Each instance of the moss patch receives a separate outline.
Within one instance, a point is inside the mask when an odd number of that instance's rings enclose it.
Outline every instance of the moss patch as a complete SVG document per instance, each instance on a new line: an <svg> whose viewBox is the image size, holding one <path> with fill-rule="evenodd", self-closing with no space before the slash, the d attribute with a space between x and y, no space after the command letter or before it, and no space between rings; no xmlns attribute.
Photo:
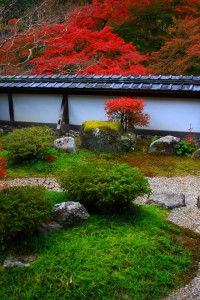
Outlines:
<svg viewBox="0 0 200 300"><path fill-rule="evenodd" d="M122 127L120 123L116 122L104 121L87 121L82 124L83 128L83 131L88 133L94 131L97 127L102 132L111 131L118 132L122 131Z"/></svg>

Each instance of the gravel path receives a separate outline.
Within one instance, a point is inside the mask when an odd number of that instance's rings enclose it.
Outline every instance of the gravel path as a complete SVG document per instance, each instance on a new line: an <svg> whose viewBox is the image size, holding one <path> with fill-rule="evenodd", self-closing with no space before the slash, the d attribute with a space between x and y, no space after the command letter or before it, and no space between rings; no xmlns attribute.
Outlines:
<svg viewBox="0 0 200 300"><path fill-rule="evenodd" d="M170 212L168 219L179 226L186 227L200 234L200 209L196 207L197 197L200 193L200 177L194 176L187 176L185 177L173 177L169 178L165 177L160 177L148 178L149 180L152 191L159 192L159 191L166 192L183 193L186 198L186 207L174 209ZM168 296L162 300L200 300L200 262L198 271L196 276L189 284L182 288L181 288ZM11 186L30 185L36 185L41 184L45 186L48 190L61 191L61 190L55 178L18 178L10 181L6 181ZM139 197L135 202L139 204L145 204L147 197ZM1 181L3 184L5 181Z"/></svg>
<svg viewBox="0 0 200 300"><path fill-rule="evenodd" d="M197 197L200 193L200 177L190 176L184 177L173 177L169 178L163 177L159 177L149 178L150 185L153 192L158 192L160 191L165 192L184 193L186 200L186 207L174 209L169 213L168 219L174 223L182 227L186 227L200 234L200 209L198 209L196 205L197 201ZM169 295L162 300L200 300L200 262L199 264L198 271L196 276L189 284L182 288L176 291ZM147 198L148 197L140 197L135 201L140 204L144 204Z"/></svg>
<svg viewBox="0 0 200 300"><path fill-rule="evenodd" d="M43 185L47 190L58 191L62 191L62 189L60 188L58 183L56 179L54 178L16 178L16 179L4 181L0 181L1 184L8 183L10 187L11 186L23 186L30 185L28 186Z"/></svg>

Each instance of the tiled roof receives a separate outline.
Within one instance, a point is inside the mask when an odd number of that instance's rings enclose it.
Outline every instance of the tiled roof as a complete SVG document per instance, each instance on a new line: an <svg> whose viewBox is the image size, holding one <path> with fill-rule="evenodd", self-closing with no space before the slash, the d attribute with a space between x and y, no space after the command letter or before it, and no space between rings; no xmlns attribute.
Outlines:
<svg viewBox="0 0 200 300"><path fill-rule="evenodd" d="M85 90L89 91L94 90L109 91L107 90L134 91L148 91L173 92L171 93L184 92L200 92L200 76L171 76L173 75L165 76L160 75L158 76L139 76L105 75L53 75L49 76L45 75L35 75L29 76L24 75L20 76L0 76L0 91L15 90L35 90L57 89L61 90L65 89L70 90Z"/></svg>

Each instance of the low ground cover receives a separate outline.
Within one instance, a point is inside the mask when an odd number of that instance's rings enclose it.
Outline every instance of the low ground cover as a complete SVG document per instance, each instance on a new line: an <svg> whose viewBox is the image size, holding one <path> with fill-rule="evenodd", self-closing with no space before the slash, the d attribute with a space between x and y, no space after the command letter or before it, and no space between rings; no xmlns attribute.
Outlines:
<svg viewBox="0 0 200 300"><path fill-rule="evenodd" d="M6 299L96 299L132 299L136 300L151 299L159 299L181 283L191 266L192 262L191 252L183 247L183 242L188 242L189 238L177 228L165 221L166 211L153 207L140 207L134 206L127 214L119 215L92 215L90 219L80 227L76 227L56 233L37 236L31 240L18 246L18 253L30 252L37 255L38 259L31 267L23 270L17 269L1 270L1 286L0 299ZM62 202L62 192L59 198ZM55 193L51 192L51 197Z"/></svg>
<svg viewBox="0 0 200 300"><path fill-rule="evenodd" d="M1 263L8 254L24 255L33 252L38 258L36 262L32 263L31 267L26 269L10 269L6 270L0 269L0 275L2 279L0 283L0 299L17 300L37 299L41 300L58 299L68 300L86 299L105 300L126 299L139 300L160 299L172 290L183 284L194 274L199 253L198 247L200 240L199 235L188 231L184 231L166 221L168 212L154 206L142 207L133 204L128 210L120 214L92 214L89 220L82 225L55 233L50 233L42 235L34 235L30 239L13 241L0 251L0 259ZM32 177L53 176L59 178L61 173L70 167L84 165L88 162L102 164L108 161L115 164L125 162L132 167L139 167L139 170L147 176L169 176L200 175L198 160L185 157L148 154L149 140L139 140L134 151L120 154L103 153L99 154L80 148L76 154L68 154L60 152L48 152L53 154L55 159L51 161L46 160L41 157L15 163L10 158L7 162L7 179L19 177ZM56 203L60 203L69 199L66 193L56 192L46 192L52 206ZM1 150L1 156L8 159L8 150Z"/></svg>
<svg viewBox="0 0 200 300"><path fill-rule="evenodd" d="M80 163L88 161L97 161L102 160L118 162L124 162L133 167L138 167L142 173L150 177L164 176L168 177L175 176L200 175L199 161L197 159L193 159L176 155L165 155L148 153L148 149L150 142L149 140L139 140L134 151L121 153L103 153L99 154L85 149L79 149L77 153L73 154L69 154L58 152L57 153L55 161L50 162L43 160L35 160L27 161L15 164L11 161L7 161L7 178L24 177L31 177L54 176L58 176L62 170L66 170L69 165L76 163ZM6 158L8 153L6 150L1 150L2 156Z"/></svg>

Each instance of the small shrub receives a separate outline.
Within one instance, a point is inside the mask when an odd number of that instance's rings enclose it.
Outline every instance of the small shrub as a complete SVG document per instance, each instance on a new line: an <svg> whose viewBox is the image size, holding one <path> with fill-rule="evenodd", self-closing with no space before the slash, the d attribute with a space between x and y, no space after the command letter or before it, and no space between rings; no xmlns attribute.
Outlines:
<svg viewBox="0 0 200 300"><path fill-rule="evenodd" d="M149 143L152 143L157 140L158 140L159 137L156 135L155 135L151 138L151 142Z"/></svg>
<svg viewBox="0 0 200 300"><path fill-rule="evenodd" d="M6 168L5 170L6 163L4 159L0 156L0 180L4 178L6 174ZM1 138L0 141L0 152L2 149Z"/></svg>
<svg viewBox="0 0 200 300"><path fill-rule="evenodd" d="M77 201L81 203L89 210L96 210L105 212L120 211L129 207L132 200L136 197L150 192L148 181L143 174L139 172L137 168L132 168L125 164L120 164L116 165L112 163L100 161L101 162L93 162L77 166L76 164L70 168L61 176L60 181L61 187L68 191L69 195L73 201Z"/></svg>
<svg viewBox="0 0 200 300"><path fill-rule="evenodd" d="M4 140L4 146L5 150L8 150L9 154L8 153L9 158L16 160L27 160L36 158L42 146L49 146L52 144L53 138L52 136L49 128L45 126L41 126L43 127L33 127L21 129L17 129L9 134Z"/></svg>
<svg viewBox="0 0 200 300"><path fill-rule="evenodd" d="M48 162L52 162L55 161L56 157L57 155L58 157L58 152L55 148L51 147L48 147L44 145L42 145L40 149L38 151L37 159L40 160L44 160Z"/></svg>
<svg viewBox="0 0 200 300"><path fill-rule="evenodd" d="M0 190L0 212L1 210L0 219L0 237L4 240L8 240L20 235L21 236L26 236L34 232L39 222L47 218L50 214L51 207L50 206L49 200L45 195L45 188L42 186L25 186L21 187L11 187Z"/></svg>
<svg viewBox="0 0 200 300"><path fill-rule="evenodd" d="M192 154L196 149L197 148L196 143L193 143L187 140L181 140L178 144L174 146L175 148L176 154L179 155L190 157L191 157Z"/></svg>

